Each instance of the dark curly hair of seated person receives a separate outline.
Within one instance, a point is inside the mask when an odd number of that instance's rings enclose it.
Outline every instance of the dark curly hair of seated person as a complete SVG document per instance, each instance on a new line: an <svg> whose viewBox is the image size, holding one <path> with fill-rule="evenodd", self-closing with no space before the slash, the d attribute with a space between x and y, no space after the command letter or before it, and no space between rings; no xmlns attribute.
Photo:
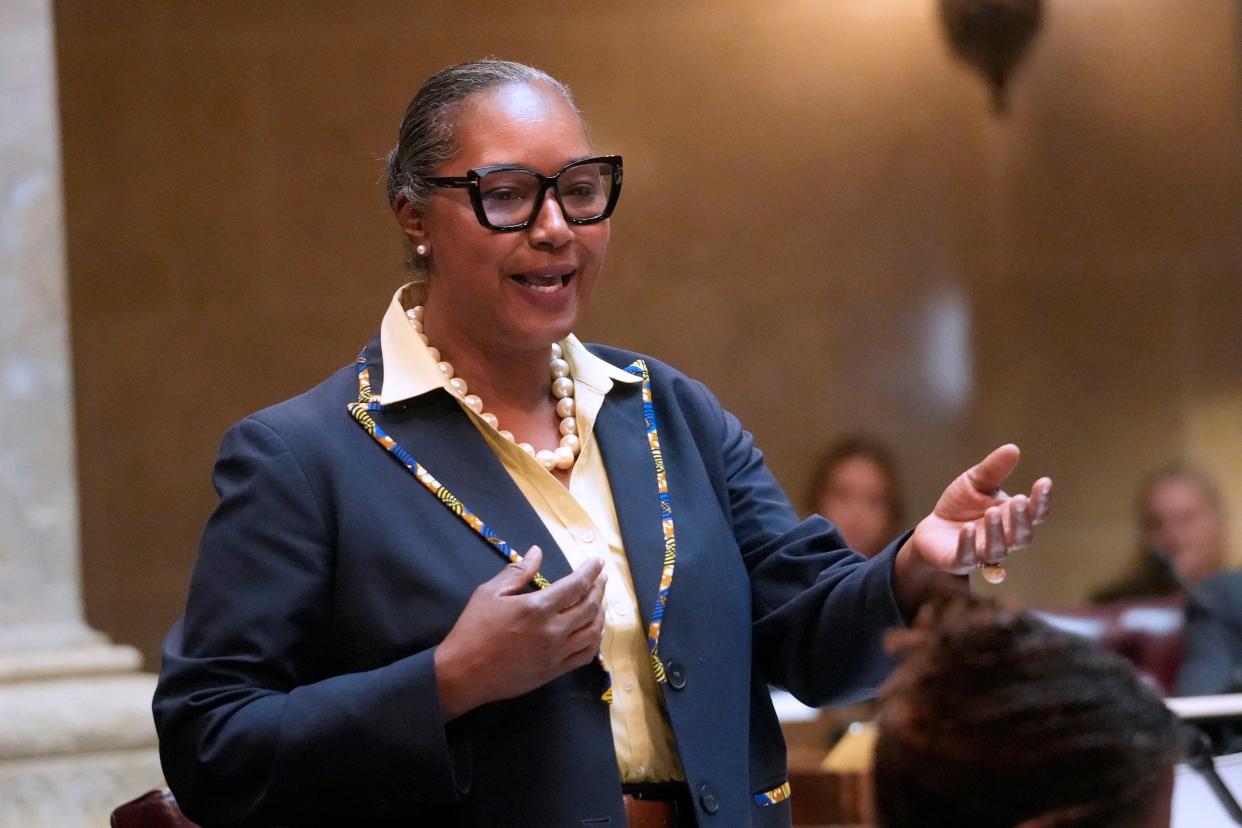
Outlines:
<svg viewBox="0 0 1242 828"><path fill-rule="evenodd" d="M1157 695L1138 679L1129 663L1081 638L1053 629L1030 614L976 598L960 596L924 607L912 628L891 633L887 644L901 663L880 692L875 768L876 806L881 828L1112 828L1167 825L1176 750L1176 720Z"/></svg>

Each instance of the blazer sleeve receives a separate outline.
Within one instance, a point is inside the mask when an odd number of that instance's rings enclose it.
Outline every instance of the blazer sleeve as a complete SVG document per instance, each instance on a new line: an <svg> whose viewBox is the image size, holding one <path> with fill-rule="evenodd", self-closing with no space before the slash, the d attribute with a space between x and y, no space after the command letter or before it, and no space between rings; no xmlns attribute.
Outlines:
<svg viewBox="0 0 1242 828"><path fill-rule="evenodd" d="M416 652L378 669L343 675L328 675L329 626L333 601L333 545L331 528L298 459L278 433L251 417L234 426L225 437L213 476L220 501L204 532L185 612L165 641L161 674L153 703L165 776L188 816L207 825L321 820L345 806L354 819L378 814L395 802L448 802L457 798L452 755L438 696L432 650Z"/></svg>
<svg viewBox="0 0 1242 828"><path fill-rule="evenodd" d="M818 515L801 520L764 462L751 434L704 389L718 412L727 510L751 583L753 651L755 663L767 681L788 690L803 703L813 706L850 703L872 696L895 665L882 646L885 631L905 623L892 588L894 557L909 533L901 536L871 560L851 550L833 524Z"/></svg>

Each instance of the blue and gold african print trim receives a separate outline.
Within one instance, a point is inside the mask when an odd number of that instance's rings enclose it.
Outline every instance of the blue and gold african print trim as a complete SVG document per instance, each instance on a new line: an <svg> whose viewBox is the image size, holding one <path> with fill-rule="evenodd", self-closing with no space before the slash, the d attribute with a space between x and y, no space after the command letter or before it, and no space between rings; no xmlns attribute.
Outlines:
<svg viewBox="0 0 1242 828"><path fill-rule="evenodd" d="M663 617L673 577L676 560L676 539L665 466L661 452L649 373L646 363L640 358L624 370L642 378L642 403L648 441L655 467L664 540L663 566L656 603L652 611L648 632L649 655L657 682L662 684L667 682L664 666L659 656L659 641Z"/></svg>
<svg viewBox="0 0 1242 828"><path fill-rule="evenodd" d="M786 780L782 785L763 793L753 795L753 799L756 804L760 806L771 806L787 799L791 796L791 788L790 783Z"/></svg>
<svg viewBox="0 0 1242 828"><path fill-rule="evenodd" d="M406 450L385 433L370 413L381 409L382 405L374 401L365 355L360 355L356 360L359 389L359 399L347 406L352 417L382 447L402 464L441 503L479 535L508 562L518 563L523 557L434 477ZM601 653L596 653L596 659L604 672L605 684L601 699L611 705L613 697L611 673ZM547 589L551 584L542 573L536 572L532 580L539 589Z"/></svg>
<svg viewBox="0 0 1242 828"><path fill-rule="evenodd" d="M498 535L434 477L407 451L381 429L369 412L382 409L382 404L374 402L365 358L360 356L356 361L359 385L359 400L348 405L351 415L379 444L407 468L441 503L486 540L506 560L517 564L523 557ZM541 590L551 584L541 573L535 573L534 582Z"/></svg>
<svg viewBox="0 0 1242 828"><path fill-rule="evenodd" d="M485 540L507 561L515 563L522 561L522 556L444 486L404 448L382 430L371 414L384 406L374 400L367 363L364 354L355 359L359 388L358 400L347 405L351 416L382 447L405 467L441 503ZM660 447L648 368L643 360L637 360L625 370L642 378L642 398L645 426L656 472L664 539L664 559L656 605L653 609L648 631L649 656L656 682L662 684L667 682L664 666L658 655L659 637L676 559L675 534L665 468ZM600 698L610 704L613 696L611 674L601 654L597 652L597 659L605 674L605 689ZM540 573L535 573L534 582L539 589L549 588L550 582Z"/></svg>

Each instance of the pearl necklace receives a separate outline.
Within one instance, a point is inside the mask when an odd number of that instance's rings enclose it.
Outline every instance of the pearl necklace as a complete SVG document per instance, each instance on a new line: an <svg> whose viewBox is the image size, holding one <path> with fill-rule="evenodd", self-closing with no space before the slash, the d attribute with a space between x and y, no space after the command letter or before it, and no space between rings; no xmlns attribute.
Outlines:
<svg viewBox="0 0 1242 828"><path fill-rule="evenodd" d="M551 392L557 400L556 408L561 436L558 447L553 450L537 450L528 442L518 442L518 447L533 457L547 470L572 468L581 449L575 416L574 385L569 373L570 367L559 343L552 343L550 351ZM468 393L468 386L463 378L456 376L452 364L442 360L438 350L430 345L422 325L424 308L420 305L405 311L411 326L423 342L455 395L500 435L511 442L517 442L512 432L499 429L497 416L483 410L483 401L477 395Z"/></svg>

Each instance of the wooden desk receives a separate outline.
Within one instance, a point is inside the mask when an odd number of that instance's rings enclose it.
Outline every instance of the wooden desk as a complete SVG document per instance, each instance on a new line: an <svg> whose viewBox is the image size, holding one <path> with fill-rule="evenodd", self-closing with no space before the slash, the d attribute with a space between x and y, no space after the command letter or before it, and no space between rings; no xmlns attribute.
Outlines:
<svg viewBox="0 0 1242 828"><path fill-rule="evenodd" d="M874 824L874 804L870 776L861 774L836 774L814 769L790 770L790 782L792 795L790 799L794 828L871 828Z"/></svg>

